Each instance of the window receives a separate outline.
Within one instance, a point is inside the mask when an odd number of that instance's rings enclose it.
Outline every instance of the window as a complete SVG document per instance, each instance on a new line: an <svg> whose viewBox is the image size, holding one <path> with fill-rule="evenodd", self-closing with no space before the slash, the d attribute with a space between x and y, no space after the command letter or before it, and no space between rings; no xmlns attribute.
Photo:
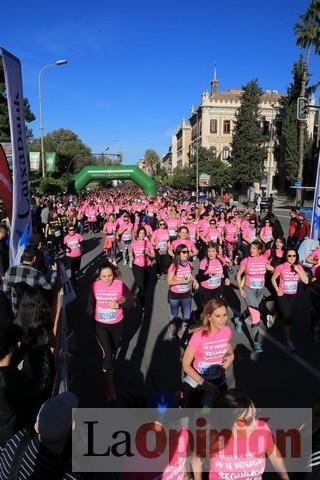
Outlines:
<svg viewBox="0 0 320 480"><path fill-rule="evenodd" d="M231 130L231 121L229 120L224 120L223 125L223 133L226 134L230 134Z"/></svg>
<svg viewBox="0 0 320 480"><path fill-rule="evenodd" d="M210 122L210 133L215 134L217 133L217 120L215 119L211 119Z"/></svg>
<svg viewBox="0 0 320 480"><path fill-rule="evenodd" d="M227 160L229 157L230 153L230 149L228 147L224 147L223 150L222 154L223 160Z"/></svg>
<svg viewBox="0 0 320 480"><path fill-rule="evenodd" d="M270 134L270 123L267 121L263 121L262 127L262 131L264 136L269 136Z"/></svg>

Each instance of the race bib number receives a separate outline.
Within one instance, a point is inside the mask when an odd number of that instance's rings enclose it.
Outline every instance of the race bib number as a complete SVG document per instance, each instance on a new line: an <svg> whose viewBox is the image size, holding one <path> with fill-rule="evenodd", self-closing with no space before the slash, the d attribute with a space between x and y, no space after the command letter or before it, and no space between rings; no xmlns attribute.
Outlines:
<svg viewBox="0 0 320 480"><path fill-rule="evenodd" d="M67 243L68 248L72 249L76 249L80 247L80 245L78 241L71 241Z"/></svg>
<svg viewBox="0 0 320 480"><path fill-rule="evenodd" d="M196 241L196 237L195 234L190 233L190 239L195 242Z"/></svg>
<svg viewBox="0 0 320 480"><path fill-rule="evenodd" d="M296 293L297 289L298 283L297 281L285 281L284 284L284 293L289 293L291 294Z"/></svg>
<svg viewBox="0 0 320 480"><path fill-rule="evenodd" d="M176 235L176 231L174 230L169 230L169 236L171 237L175 237Z"/></svg>
<svg viewBox="0 0 320 480"><path fill-rule="evenodd" d="M115 309L107 309L100 307L98 309L98 317L99 321L107 323L111 323L115 321L116 319L117 314L117 310Z"/></svg>
<svg viewBox="0 0 320 480"><path fill-rule="evenodd" d="M123 240L124 241L131 241L132 238L131 234L124 234L122 238Z"/></svg>
<svg viewBox="0 0 320 480"><path fill-rule="evenodd" d="M160 241L158 244L159 250L162 251L166 251L167 249L167 241Z"/></svg>
<svg viewBox="0 0 320 480"><path fill-rule="evenodd" d="M180 293L184 293L189 291L190 289L190 284L189 283L185 284L177 285L177 288Z"/></svg>
<svg viewBox="0 0 320 480"><path fill-rule="evenodd" d="M219 275L213 275L215 276L211 276L208 281L208 285L212 286L213 287L219 287L221 284L221 276Z"/></svg>
<svg viewBox="0 0 320 480"><path fill-rule="evenodd" d="M61 231L59 230L55 230L54 235L56 237L60 237L61 235Z"/></svg>
<svg viewBox="0 0 320 480"><path fill-rule="evenodd" d="M198 369L199 374L203 376L207 379L213 379L218 377L219 376L219 366L217 365L213 365L209 363L205 362L199 362Z"/></svg>
<svg viewBox="0 0 320 480"><path fill-rule="evenodd" d="M250 280L250 288L256 289L260 289L264 287L264 279L260 279L252 278Z"/></svg>

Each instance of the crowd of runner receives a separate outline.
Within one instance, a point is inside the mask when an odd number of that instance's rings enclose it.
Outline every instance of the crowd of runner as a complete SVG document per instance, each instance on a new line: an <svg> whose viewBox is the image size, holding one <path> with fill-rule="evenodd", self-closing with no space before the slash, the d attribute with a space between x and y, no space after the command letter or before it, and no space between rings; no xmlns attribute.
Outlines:
<svg viewBox="0 0 320 480"><path fill-rule="evenodd" d="M251 428L255 421L255 405L245 394L228 389L226 372L233 362L232 336L248 333L253 352L260 354L263 350L260 334L262 321L268 329L278 322L282 327L286 348L292 352L297 351L290 330L300 301L314 312L309 327L315 337L319 328L317 316L320 294L320 247L307 254L308 268L299 261L298 249L311 230L302 212L292 210L288 235L284 234L279 221L272 211L263 211L230 205L230 196L225 195L221 205L209 200L197 202L186 192L163 189L156 197L149 199L129 183L121 188L101 190L80 196L44 197L34 198L32 211L33 235L22 256L20 265L9 267L9 225L4 212L0 212L0 275L2 284L0 338L0 447L0 478L72 478L74 474L67 467L69 456L67 441L72 422L65 412L78 404L77 398L70 392L51 397L55 379L53 303L60 261L70 268L70 277L76 291L86 239L96 235L103 237L101 247L105 258L98 266L97 276L92 279L87 308L94 323L97 341L102 353L101 369L105 380L107 400L116 400L113 375L114 360L121 345L124 321L130 308L137 308L143 317L151 316L155 286L158 281L167 281L169 314L166 319L169 339L178 342L183 352L181 364L183 376L179 407L213 408L216 404L237 407L240 414L233 420L238 428ZM264 454L269 457L280 478L289 478L282 463L276 456L269 429L265 423L266 438ZM122 269L131 269L137 291L132 293L121 277ZM16 454L26 474L13 477L11 462ZM41 475L31 477L38 453L42 458ZM209 479L228 478L218 472L218 462L214 462ZM201 479L199 459L193 458L194 480ZM191 479L183 469L182 476L158 478ZM28 445L29 455L22 457ZM244 474L236 478L254 478ZM265 468L263 463L257 479ZM31 432L34 422L36 434ZM52 471L63 476L54 477ZM241 303L234 290L239 292Z"/></svg>

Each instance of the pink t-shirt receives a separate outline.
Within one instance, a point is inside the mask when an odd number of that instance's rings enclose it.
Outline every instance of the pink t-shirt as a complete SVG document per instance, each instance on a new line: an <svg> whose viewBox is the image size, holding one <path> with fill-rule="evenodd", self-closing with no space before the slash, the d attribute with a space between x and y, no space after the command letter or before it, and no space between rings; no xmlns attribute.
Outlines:
<svg viewBox="0 0 320 480"><path fill-rule="evenodd" d="M159 251L160 252L166 252L168 248L169 237L169 233L167 229L162 229L158 228L153 234L152 239L154 243Z"/></svg>
<svg viewBox="0 0 320 480"><path fill-rule="evenodd" d="M188 228L189 232L190 240L194 241L194 242L196 241L197 227L197 223L186 223L186 227Z"/></svg>
<svg viewBox="0 0 320 480"><path fill-rule="evenodd" d="M184 265L178 264L177 268L174 264L171 264L168 270L168 272L175 272L174 275L173 279L176 280L180 280L185 279L186 283L178 285L172 286L170 288L171 291L175 293L189 293L191 290L191 281L188 281L191 275L192 271L192 266L191 262L187 262L186 265Z"/></svg>
<svg viewBox="0 0 320 480"><path fill-rule="evenodd" d="M237 240L237 236L239 232L239 230L238 225L229 223L230 224L226 224L224 228L225 230L225 240L230 243L235 243Z"/></svg>
<svg viewBox="0 0 320 480"><path fill-rule="evenodd" d="M120 230L122 231L121 238L122 241L126 241L128 242L132 240L133 236L133 227L132 223L121 223L123 224L119 224Z"/></svg>
<svg viewBox="0 0 320 480"><path fill-rule="evenodd" d="M248 243L252 243L257 238L256 229L249 226L243 229L242 232L243 239L247 241Z"/></svg>
<svg viewBox="0 0 320 480"><path fill-rule="evenodd" d="M176 237L178 228L179 220L178 218L168 218L167 221L166 221L170 237Z"/></svg>
<svg viewBox="0 0 320 480"><path fill-rule="evenodd" d="M245 266L245 286L255 289L260 289L264 287L265 283L266 265L269 263L267 257L260 255L256 257L250 257L252 256L246 258L241 261L240 266Z"/></svg>
<svg viewBox="0 0 320 480"><path fill-rule="evenodd" d="M194 332L189 342L189 346L196 350L193 362L193 368L202 376L207 380L212 380L221 376L221 365L228 350L228 346L232 337L232 330L227 326L225 326L217 332L210 333L206 336L204 336L201 330Z"/></svg>
<svg viewBox="0 0 320 480"><path fill-rule="evenodd" d="M286 262L277 266L275 270L277 272L280 274L279 279L279 289L284 293L289 295L293 295L297 293L298 285L300 278L298 274L294 270L293 272L289 263L290 262ZM303 271L303 267L300 265L296 265L300 271Z"/></svg>
<svg viewBox="0 0 320 480"><path fill-rule="evenodd" d="M115 236L117 226L116 222L108 222L104 225L103 230L103 231L106 235L106 238L109 240L114 241L116 236L116 234Z"/></svg>
<svg viewBox="0 0 320 480"><path fill-rule="evenodd" d="M312 252L310 254L313 259L313 260L317 261L320 257L320 248L318 248ZM311 271L313 276L315 276L316 271L319 266L320 265L316 264L312 266Z"/></svg>
<svg viewBox="0 0 320 480"><path fill-rule="evenodd" d="M88 222L96 222L97 218L97 211L96 207L88 207L85 212L88 219Z"/></svg>
<svg viewBox="0 0 320 480"><path fill-rule="evenodd" d="M217 259L207 261L209 260L205 258L200 261L199 270L204 270L205 275L210 275L210 279L201 282L201 286L207 289L213 290L220 287L222 282L223 274L223 266L221 261Z"/></svg>
<svg viewBox="0 0 320 480"><path fill-rule="evenodd" d="M256 429L248 435L243 434L236 437L232 436L227 443L221 450L212 453L210 463L210 467L209 480L262 480L262 476L264 472L266 463L266 452L272 450L274 446L272 434L266 422L262 420L257 420Z"/></svg>
<svg viewBox="0 0 320 480"><path fill-rule="evenodd" d="M131 248L134 255L134 257L133 264L140 267L149 267L151 264L151 260L147 254L146 255L147 250L149 252L153 250L153 247L150 241L146 238L143 240L136 240L131 243Z"/></svg>
<svg viewBox="0 0 320 480"><path fill-rule="evenodd" d="M113 324L118 323L123 320L123 309L120 307L116 309L109 307L109 301L115 301L121 305L123 299L129 295L129 288L121 280L115 279L109 287L104 281L100 280L95 281L92 286L92 290L96 303L94 318L99 322L109 324Z"/></svg>
<svg viewBox="0 0 320 480"><path fill-rule="evenodd" d="M197 229L199 234L200 235L205 236L207 232L207 231L210 227L210 224L208 220L206 219L202 219L198 221Z"/></svg>
<svg viewBox="0 0 320 480"><path fill-rule="evenodd" d="M177 239L171 242L171 248L172 248L174 252L178 246L181 245L186 245L188 249L190 252L194 251L195 247L195 245L193 241L189 239L183 239L185 240L179 239Z"/></svg>
<svg viewBox="0 0 320 480"><path fill-rule="evenodd" d="M73 258L81 256L81 248L80 242L84 242L84 239L80 234L76 233L73 235L67 234L64 238L64 245L71 250L66 252L66 256L69 257Z"/></svg>
<svg viewBox="0 0 320 480"><path fill-rule="evenodd" d="M213 242L215 243L219 241L221 243L222 240L221 235L221 231L217 228L213 227L215 228L209 228L206 233L204 237L207 242Z"/></svg>
<svg viewBox="0 0 320 480"><path fill-rule="evenodd" d="M273 238L272 234L273 228L270 226L263 226L260 232L260 237L263 241L263 242L267 243L273 240Z"/></svg>

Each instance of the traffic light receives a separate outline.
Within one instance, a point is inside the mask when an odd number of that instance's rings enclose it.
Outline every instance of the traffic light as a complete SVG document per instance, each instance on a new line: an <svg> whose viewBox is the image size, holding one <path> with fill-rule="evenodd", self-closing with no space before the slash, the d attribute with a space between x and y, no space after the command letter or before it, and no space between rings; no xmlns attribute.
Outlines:
<svg viewBox="0 0 320 480"><path fill-rule="evenodd" d="M305 121L307 119L308 111L309 108L308 101L307 99L303 97L299 97L297 101L297 119L301 121Z"/></svg>

